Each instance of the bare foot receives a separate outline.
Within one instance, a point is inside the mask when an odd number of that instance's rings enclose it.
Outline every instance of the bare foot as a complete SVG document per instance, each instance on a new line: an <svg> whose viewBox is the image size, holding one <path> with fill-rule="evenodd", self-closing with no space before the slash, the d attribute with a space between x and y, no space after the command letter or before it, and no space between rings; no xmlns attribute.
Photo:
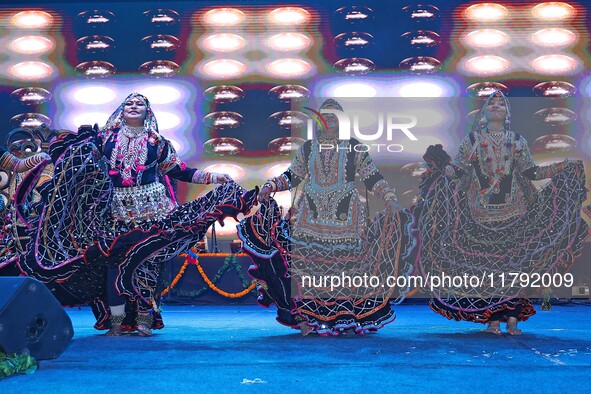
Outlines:
<svg viewBox="0 0 591 394"><path fill-rule="evenodd" d="M507 323L506 328L507 332L511 335L521 335L522 331L517 328L518 320L514 317L509 317Z"/></svg>
<svg viewBox="0 0 591 394"><path fill-rule="evenodd" d="M490 321L486 330L486 332L488 332L497 335L501 335L500 321Z"/></svg>
<svg viewBox="0 0 591 394"><path fill-rule="evenodd" d="M105 336L121 336L122 334L122 329L121 325L114 324L105 334Z"/></svg>
<svg viewBox="0 0 591 394"><path fill-rule="evenodd" d="M312 333L312 327L311 327L306 323L308 322L300 322L298 325L302 335L305 336L307 336L311 331Z"/></svg>

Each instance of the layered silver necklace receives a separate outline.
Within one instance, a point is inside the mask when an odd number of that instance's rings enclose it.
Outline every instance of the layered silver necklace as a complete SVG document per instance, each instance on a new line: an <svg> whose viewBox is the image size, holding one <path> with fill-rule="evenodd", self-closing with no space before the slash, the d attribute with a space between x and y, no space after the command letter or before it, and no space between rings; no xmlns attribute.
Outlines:
<svg viewBox="0 0 591 394"><path fill-rule="evenodd" d="M133 127L124 125L118 134L115 147L111 155L110 160L111 168L119 171L124 182L129 183L132 177L132 171L137 170L139 165L145 166L148 151L147 147L148 133L146 129L142 126L138 127Z"/></svg>

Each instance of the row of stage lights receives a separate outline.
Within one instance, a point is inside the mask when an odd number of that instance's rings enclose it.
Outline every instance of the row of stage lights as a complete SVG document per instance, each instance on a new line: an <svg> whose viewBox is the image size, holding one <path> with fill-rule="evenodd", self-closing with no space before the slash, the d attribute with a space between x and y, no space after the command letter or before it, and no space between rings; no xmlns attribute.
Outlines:
<svg viewBox="0 0 591 394"><path fill-rule="evenodd" d="M257 44L263 39L267 51L291 52L304 50L314 43L311 37L295 32L281 32L273 35L253 36L245 37L241 35L226 31L200 36L197 41L198 47L206 52L221 54L256 48L260 49ZM241 77L249 73L260 73L279 78L288 78L309 74L313 69L308 61L296 58L283 58L258 64L253 62L249 65L240 60L229 58L218 58L202 63L195 69L195 73L208 78L217 79L225 79ZM246 20L250 20L258 14L248 15L243 11L232 8L216 8L194 18L202 26L214 29L238 27ZM269 26L283 26L303 25L310 20L310 13L304 9L295 7L281 7L266 13L266 20ZM181 69L175 62L164 60L156 60L142 64L139 69L141 73L152 76L165 77L176 75ZM178 49L181 42L175 37L164 33L145 37L141 43L156 51L168 51ZM116 68L108 62L100 61L84 62L77 67L78 71L90 77L105 77L116 73ZM111 49L115 41L109 36L92 35L79 39L79 48L96 51L103 51ZM114 21L115 15L109 11L88 11L79 15L92 27L103 26ZM177 23L180 19L177 11L164 9L143 13L157 26L165 21L169 24Z"/></svg>
<svg viewBox="0 0 591 394"><path fill-rule="evenodd" d="M204 52L204 58L197 67L202 74L211 78L221 80L241 77L256 72L257 65L244 63L247 53L254 50L263 52L267 59L263 67L257 68L273 78L304 81L315 71L314 64L308 56L309 51L315 42L309 31L314 28L306 25L314 21L314 17L308 10L298 7L282 7L267 13L251 11L247 13L235 8L221 8L208 11L200 18L207 30L197 41L199 48ZM243 122L243 116L236 112L223 110L209 113L203 119L204 124L213 132L240 126ZM203 95L215 106L237 101L244 97L244 91L237 86L229 85L219 85L208 88ZM245 144L238 138L219 137L207 140L204 144L205 151L217 155L234 155L243 152ZM293 84L275 86L269 92L270 97L287 104L291 101L309 97L310 93L305 86ZM289 154L299 141L291 137L280 137L269 142L268 147L272 154ZM293 111L280 111L270 115L269 120L275 125L288 130L292 123L297 121ZM264 33L252 34L245 25L253 24L263 19L269 23Z"/></svg>
<svg viewBox="0 0 591 394"><path fill-rule="evenodd" d="M563 3L544 3L532 8L532 14L543 20L561 20L572 18L575 12L570 5L563 9L558 5ZM491 21L506 17L506 13L500 12L491 12L491 10L503 10L503 6L491 4L480 4L467 8L465 14L469 19ZM223 23L232 25L241 24L244 20L245 14L239 10L229 11L235 17L228 17L228 9L221 10L215 9L204 14L202 21L209 24ZM18 20L21 26L34 27L47 26L46 22L52 20L51 15L40 11L18 13L13 19L13 23ZM40 102L50 97L50 93L39 88L26 88L15 93L14 97L20 97L23 102L27 100L31 103ZM343 9L336 11L344 15L344 19L359 20L364 20L371 17L371 10L366 7L350 7L349 11ZM428 20L436 16L435 9L425 6L410 10L405 8L411 17L417 20ZM561 92L573 92L575 87L565 82L555 81L546 83L553 85L545 90L545 95ZM280 18L275 21L288 20L292 23L296 21L307 21L309 14L306 10L295 12L295 8L286 13L289 17ZM153 22L172 22L179 19L172 14L160 12L151 16ZM28 46L27 51L33 52L44 47L41 43ZM88 20L99 20L103 23L108 22L108 18L95 17ZM281 87L287 92L295 90L289 88ZM547 34L558 31L545 29ZM225 123L223 115L218 123ZM568 36L563 31L558 32L564 36ZM348 42L361 41L358 39L354 39ZM556 37L548 40L556 42ZM213 120L216 126L215 120L210 117L207 121ZM543 89L538 86L534 91ZM281 15L277 9L275 15ZM226 120L231 124L233 119ZM540 33L541 37L545 33Z"/></svg>
<svg viewBox="0 0 591 394"><path fill-rule="evenodd" d="M497 3L486 3L471 5L463 11L462 18L468 22L469 31L461 35L460 40L474 53L462 60L459 71L464 73L483 76L498 75L514 72L526 71L546 75L574 74L581 69L581 61L568 49L577 43L579 37L572 31L563 26L575 18L577 11L572 5L561 2L548 2L532 6L516 6L511 9ZM527 45L527 51L522 51L510 58L500 51L510 53L512 48L522 48ZM532 27L524 27L524 21L529 23ZM517 31L512 25L519 26ZM548 23L552 26L540 26Z"/></svg>
<svg viewBox="0 0 591 394"><path fill-rule="evenodd" d="M574 86L567 83L554 81L537 85L533 90L543 96L561 96L574 94L575 90ZM237 87L233 87L229 85L223 85L208 89L204 94L212 101L233 98L239 99L243 97L244 92L240 93ZM302 86L292 85L286 85L270 89L274 92L268 92L272 95L277 95L277 98L287 98L290 96L305 96L305 93L302 93L302 89L307 89ZM245 175L245 170L237 165L230 165L222 164L227 171L232 172L234 177L237 179ZM422 37L417 35L412 42L416 44L425 43L432 43L435 36L429 34ZM427 20L435 14L425 11L419 10L412 15L417 18L424 18L416 20ZM36 100L42 100L42 94L35 92L21 95L32 102ZM425 92L430 91L439 90L437 84L423 83ZM153 41L152 45L163 47L170 47L176 45L171 45L172 40L167 41L161 41L158 45L158 41ZM493 88L489 86L477 91L474 87L468 90L478 95L485 95L488 89ZM410 164L403 167L402 172L409 171L415 176L421 171L412 170L412 165ZM222 149L215 153L239 153L230 146L226 146L226 152ZM356 14L354 13L348 14L354 19L366 18L363 13L359 12ZM277 164L277 173L280 173L288 163ZM289 146L290 142L279 149L279 153L289 151ZM207 168L212 170L221 164L215 164ZM549 37L548 41L552 40L556 41L556 38ZM338 35L335 39L335 45L337 42ZM541 32L539 37L544 37ZM160 20L165 20L168 18L163 18ZM34 44L39 47L39 44ZM494 87L499 89L499 86Z"/></svg>
<svg viewBox="0 0 591 394"><path fill-rule="evenodd" d="M224 104L241 100L246 95L240 87L229 85L219 85L208 88L204 93L205 98L213 104ZM230 111L217 111L208 114L204 117L203 121L206 126L217 131L229 128L235 128L242 124L244 118L239 113ZM206 152L222 155L232 155L241 153L244 149L244 143L236 138L221 137L208 140L204 145ZM281 102L288 103L302 100L310 96L310 91L302 85L279 85L270 89L268 93L270 97ZM299 123L307 121L301 117L297 111L281 111L272 114L269 119L272 124L284 129L289 129ZM268 147L269 151L274 154L288 154L304 140L291 137L280 137L269 142Z"/></svg>
<svg viewBox="0 0 591 394"><path fill-rule="evenodd" d="M48 31L56 26L55 18L49 13L42 11L22 11L13 15L10 20L14 29L7 46L8 62L9 66L7 72L10 77L22 81L38 82L56 73L56 65L46 58L51 52L56 50L56 41ZM17 114L10 119L10 124L17 127L35 127L44 123L49 126L52 120L42 113L33 112L35 106L51 100L52 94L47 90L38 86L27 86L15 89L11 94L12 99L28 106L29 112Z"/></svg>

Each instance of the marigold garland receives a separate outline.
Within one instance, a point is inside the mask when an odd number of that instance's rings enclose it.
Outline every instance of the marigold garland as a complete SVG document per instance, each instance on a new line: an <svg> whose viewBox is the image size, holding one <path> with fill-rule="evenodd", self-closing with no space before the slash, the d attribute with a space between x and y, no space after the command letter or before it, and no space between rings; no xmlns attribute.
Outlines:
<svg viewBox="0 0 591 394"><path fill-rule="evenodd" d="M252 282L249 287L237 293L229 293L220 289L209 279L200 265L198 260L197 249L191 248L188 254L182 254L185 256L185 260L179 272L175 277L172 282L167 288L163 290L160 296L164 296L173 288L174 288L183 275L188 265L191 264L195 265L203 279L205 281L209 288L221 295L228 298L239 298L244 296L250 292L255 288L256 284ZM219 258L220 254L205 253L200 256L211 257L215 256ZM238 255L228 255L225 259L236 258L245 254L240 254Z"/></svg>
<svg viewBox="0 0 591 394"><path fill-rule="evenodd" d="M180 279L183 275L189 263L190 262L186 259L178 274L175 277L172 282L167 288L163 290L160 296L164 296L168 293L170 289L174 288Z"/></svg>
<svg viewBox="0 0 591 394"><path fill-rule="evenodd" d="M224 291L220 289L208 278L203 269L199 263L198 259L194 257L190 254L186 259L195 265L201 275L203 279L209 287L217 293L225 297L230 298L239 298L244 296L250 292L256 287L254 282L247 288L240 292L236 293L229 293ZM232 258L232 256L228 256L227 258Z"/></svg>

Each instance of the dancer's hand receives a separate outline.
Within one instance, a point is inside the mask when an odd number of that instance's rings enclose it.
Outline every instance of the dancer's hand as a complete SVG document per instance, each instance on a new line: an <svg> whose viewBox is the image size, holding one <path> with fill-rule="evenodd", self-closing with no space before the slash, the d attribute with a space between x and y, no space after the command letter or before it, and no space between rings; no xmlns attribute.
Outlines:
<svg viewBox="0 0 591 394"><path fill-rule="evenodd" d="M228 174L219 173L215 173L217 174L213 174L213 180L212 178L213 183L218 184L222 184L222 185L233 180L232 179Z"/></svg>
<svg viewBox="0 0 591 394"><path fill-rule="evenodd" d="M258 196L259 203L260 202L268 202L270 197L271 192L271 188L267 185L264 185L260 190Z"/></svg>
<svg viewBox="0 0 591 394"><path fill-rule="evenodd" d="M389 212L394 213L399 211L402 209L401 207L396 200L391 199L387 201L386 201L385 205Z"/></svg>

